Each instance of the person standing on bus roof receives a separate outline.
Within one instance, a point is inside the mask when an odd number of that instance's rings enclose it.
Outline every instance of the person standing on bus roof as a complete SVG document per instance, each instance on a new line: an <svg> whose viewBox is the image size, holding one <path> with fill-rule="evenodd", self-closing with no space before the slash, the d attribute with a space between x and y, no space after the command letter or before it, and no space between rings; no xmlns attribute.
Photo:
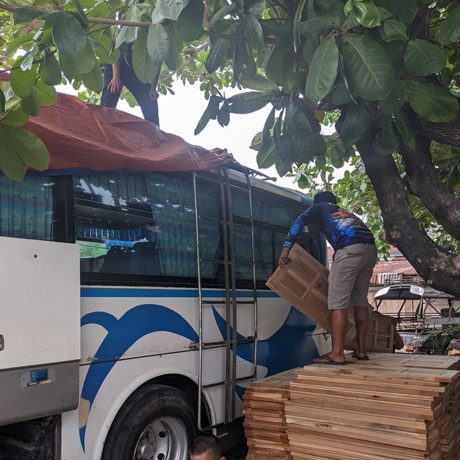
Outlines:
<svg viewBox="0 0 460 460"><path fill-rule="evenodd" d="M190 451L190 460L225 460L225 456L222 456L221 448L217 437L211 434L200 434L194 438L191 444Z"/></svg>
<svg viewBox="0 0 460 460"><path fill-rule="evenodd" d="M133 95L141 108L145 120L152 122L159 126L158 98L157 85L160 73L159 69L154 79L151 83L142 83L135 74L132 63L132 44L128 44L116 63L111 65L105 63L104 70L104 86L101 99L101 105L116 108L123 86L125 86Z"/></svg>
<svg viewBox="0 0 460 460"><path fill-rule="evenodd" d="M279 260L279 265L285 265L288 261L289 253L303 228L308 224L316 225L320 231L324 235L335 251L329 277L328 300L328 308L331 312L332 334L332 352L314 359L314 363L340 365L345 364L344 345L348 319L348 307L353 305L357 330L359 349L353 356L360 360L368 360L365 345L369 321L368 301L367 297L370 279L377 259L377 253L373 235L366 225L355 215L340 208L337 204L337 198L332 192L324 191L315 195L313 206L299 216L292 225L285 242Z"/></svg>

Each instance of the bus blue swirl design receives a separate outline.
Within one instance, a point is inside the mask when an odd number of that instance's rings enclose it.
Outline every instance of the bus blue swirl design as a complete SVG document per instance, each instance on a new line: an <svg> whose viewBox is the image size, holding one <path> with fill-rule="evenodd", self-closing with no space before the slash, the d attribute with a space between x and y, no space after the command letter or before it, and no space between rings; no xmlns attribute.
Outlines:
<svg viewBox="0 0 460 460"><path fill-rule="evenodd" d="M312 321L292 306L291 309L285 321L275 333L267 339L258 341L257 348L257 364L267 369L266 377L293 368L305 365L312 362L313 359L318 356L318 351L316 346L312 337L312 333L316 326ZM237 346L237 356L249 362L253 362L253 357L254 343L246 343ZM226 335L226 321L213 306L213 314L222 337L225 339ZM246 389L246 388L237 385L236 390L241 399ZM242 340L246 338L237 332L237 339Z"/></svg>
<svg viewBox="0 0 460 460"><path fill-rule="evenodd" d="M190 324L178 313L166 307L155 304L144 304L133 307L117 320L114 316L104 312L94 312L81 317L81 327L90 324L97 324L107 329L107 335L97 350L95 357L95 362L91 364L84 381L81 396L81 407L85 407L88 414L101 385L117 362L113 357L122 355L137 341L144 336L153 332L164 331L180 335L192 341L198 341L198 335ZM80 429L80 441L84 451L85 443L86 422Z"/></svg>

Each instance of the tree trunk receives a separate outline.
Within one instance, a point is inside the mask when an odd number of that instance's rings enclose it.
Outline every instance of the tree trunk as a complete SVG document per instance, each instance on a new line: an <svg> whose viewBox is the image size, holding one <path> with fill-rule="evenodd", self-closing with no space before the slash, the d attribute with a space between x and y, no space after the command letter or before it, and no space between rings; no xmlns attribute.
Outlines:
<svg viewBox="0 0 460 460"><path fill-rule="evenodd" d="M455 147L460 148L460 116L450 122L446 123L433 123L425 121L420 118L421 132L426 137L443 144L447 144Z"/></svg>
<svg viewBox="0 0 460 460"><path fill-rule="evenodd" d="M443 226L446 231L455 238L460 240L460 202L452 192L443 184L438 175L432 162L429 147L429 141L425 139L422 140L418 139L416 152L401 142L400 152L403 157L406 169L407 176L407 180L411 193L417 195L439 224Z"/></svg>
<svg viewBox="0 0 460 460"><path fill-rule="evenodd" d="M378 154L373 150L371 140L368 138L359 143L358 149L365 165L366 171L374 187L379 204L381 209L388 241L396 246L428 284L439 290L447 292L460 298L460 257L455 257L444 250L431 240L412 214L407 197L407 192L391 155L383 156Z"/></svg>

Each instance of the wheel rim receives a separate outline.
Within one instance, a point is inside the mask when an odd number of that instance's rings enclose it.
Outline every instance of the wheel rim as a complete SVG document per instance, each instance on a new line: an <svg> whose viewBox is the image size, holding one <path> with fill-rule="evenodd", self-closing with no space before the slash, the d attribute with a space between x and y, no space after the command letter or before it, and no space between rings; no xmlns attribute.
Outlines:
<svg viewBox="0 0 460 460"><path fill-rule="evenodd" d="M188 458L188 438L185 424L177 418L171 417L161 417L150 423L142 432L138 440L134 451L133 460L184 460Z"/></svg>

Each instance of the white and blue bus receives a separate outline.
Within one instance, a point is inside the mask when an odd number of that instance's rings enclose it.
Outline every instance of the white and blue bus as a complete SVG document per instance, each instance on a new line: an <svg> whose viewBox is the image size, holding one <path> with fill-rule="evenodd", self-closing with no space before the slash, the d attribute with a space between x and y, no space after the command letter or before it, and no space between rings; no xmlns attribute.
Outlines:
<svg viewBox="0 0 460 460"><path fill-rule="evenodd" d="M28 174L23 182L14 182L0 175L0 267L2 298L0 324L0 459L93 460L185 460L190 438L200 430L212 429L225 434L227 425L242 417L242 395L251 381L308 363L317 356L322 334L315 333L315 324L264 286L266 281L276 268L279 253L290 224L311 202L299 193L273 185L234 165L207 171L181 173L130 170L129 164L125 171L99 172L88 170ZM314 229L306 229L300 244L325 264L325 245Z"/></svg>

